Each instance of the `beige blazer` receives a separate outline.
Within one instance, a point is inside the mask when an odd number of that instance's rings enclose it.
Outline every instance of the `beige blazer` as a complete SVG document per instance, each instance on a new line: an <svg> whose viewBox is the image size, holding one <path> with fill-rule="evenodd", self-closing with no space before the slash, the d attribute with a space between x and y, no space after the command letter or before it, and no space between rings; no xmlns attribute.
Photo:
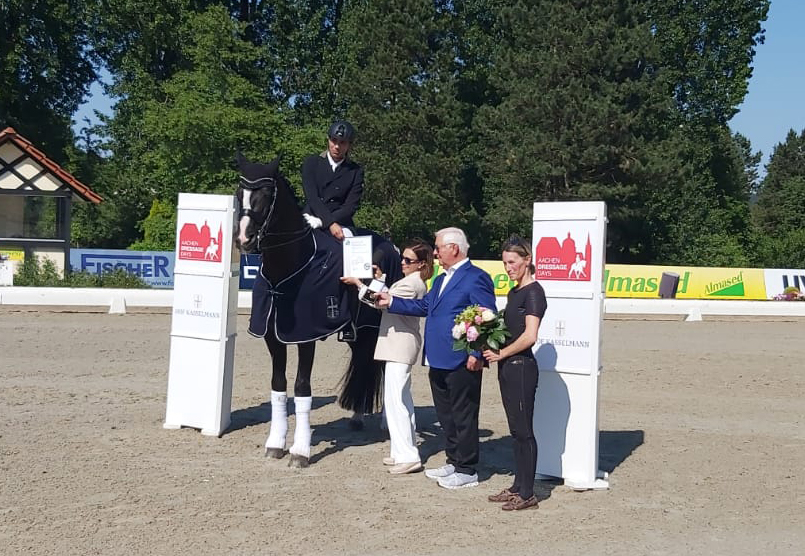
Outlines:
<svg viewBox="0 0 805 556"><path fill-rule="evenodd" d="M390 361L412 365L417 362L422 343L419 317L393 314L384 311L381 318L378 337L374 357L377 361ZM391 295L402 298L415 299L420 299L426 294L427 288L420 276L419 272L414 272L394 283L388 290Z"/></svg>

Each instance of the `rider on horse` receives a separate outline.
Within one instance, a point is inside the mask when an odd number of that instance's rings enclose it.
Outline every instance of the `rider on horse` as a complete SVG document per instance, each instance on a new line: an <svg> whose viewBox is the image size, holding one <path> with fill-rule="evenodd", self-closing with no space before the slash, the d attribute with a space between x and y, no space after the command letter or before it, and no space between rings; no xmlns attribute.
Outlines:
<svg viewBox="0 0 805 556"><path fill-rule="evenodd" d="M364 178L363 168L348 157L350 149L356 138L356 131L353 125L346 121L335 121L328 129L327 138L327 149L319 155L307 156L302 165L302 183L306 201L303 211L305 219L312 228L321 228L327 231L340 242L347 235L351 235L355 225L353 217L359 206L363 194ZM357 333L352 325L338 333L341 340L354 341ZM358 305L350 298L351 312L355 313Z"/></svg>
<svg viewBox="0 0 805 556"><path fill-rule="evenodd" d="M364 176L363 168L347 157L356 136L356 131L350 123L345 121L335 121L328 130L328 149L319 155L311 155L304 160L301 171L303 188L306 199L306 204L303 210L306 219L312 228L322 228L329 231L338 241L344 238L343 227L355 227L353 217L358 208L363 194Z"/></svg>

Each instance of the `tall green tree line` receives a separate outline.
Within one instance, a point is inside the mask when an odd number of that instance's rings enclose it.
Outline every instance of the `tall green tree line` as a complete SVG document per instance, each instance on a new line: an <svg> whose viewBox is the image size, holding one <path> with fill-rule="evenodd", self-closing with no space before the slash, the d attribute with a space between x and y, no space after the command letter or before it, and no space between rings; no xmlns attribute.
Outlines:
<svg viewBox="0 0 805 556"><path fill-rule="evenodd" d="M466 0L277 0L169 0L157 3L140 0L69 1L42 0L35 3L44 10L60 6L73 16L69 45L76 57L75 72L61 80L77 96L62 111L75 107L102 63L113 77L107 92L116 100L114 114L90 135L60 149L74 170L109 200L99 207L81 207L73 221L75 241L83 245L169 247L172 241L171 216L178 191L230 192L237 177L231 161L237 148L259 160L282 154L285 174L299 187L298 167L303 155L324 149L326 125L335 117L348 117L359 129L354 155L367 169L367 189L357 220L400 241L448 225L462 225L470 234L474 256L491 256L511 233L527 234L533 201L602 199L609 207L608 260L615 262L771 265L786 248L771 239L796 227L791 197L798 177L775 178L774 164L763 182L757 182L758 155L744 137L731 134L727 124L746 94L755 49L762 41L768 0L597 0ZM63 120L44 135L57 136L57 129L74 142ZM47 35L45 28L32 25L16 33Z"/></svg>

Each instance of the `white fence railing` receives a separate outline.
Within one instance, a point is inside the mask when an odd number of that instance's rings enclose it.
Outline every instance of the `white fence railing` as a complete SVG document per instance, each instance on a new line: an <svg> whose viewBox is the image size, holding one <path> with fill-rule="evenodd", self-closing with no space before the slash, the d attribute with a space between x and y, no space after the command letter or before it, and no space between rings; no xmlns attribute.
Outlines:
<svg viewBox="0 0 805 556"><path fill-rule="evenodd" d="M173 291L152 289L71 288L19 287L0 287L0 305L109 307L115 312L125 311L125 307L173 307ZM805 317L805 302L724 300L663 299L609 298L605 300L605 313L610 314L678 315L693 317L711 315ZM240 291L238 295L238 308L251 309L251 291ZM498 298L499 303L505 303L505 298Z"/></svg>

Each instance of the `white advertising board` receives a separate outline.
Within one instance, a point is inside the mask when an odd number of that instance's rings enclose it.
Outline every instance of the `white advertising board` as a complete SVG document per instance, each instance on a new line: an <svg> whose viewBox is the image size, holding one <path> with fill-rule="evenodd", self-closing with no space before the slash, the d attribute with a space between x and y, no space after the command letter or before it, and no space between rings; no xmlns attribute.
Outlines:
<svg viewBox="0 0 805 556"><path fill-rule="evenodd" d="M797 287L800 291L805 292L805 269L764 269L764 279L766 291L766 296L770 299L777 295L782 294L786 287Z"/></svg>
<svg viewBox="0 0 805 556"><path fill-rule="evenodd" d="M188 194L181 193L178 205L171 340L166 415L164 428L173 429L185 426L201 429L202 434L220 436L230 424L232 380L236 332L237 298L240 258L233 247L234 201L233 196Z"/></svg>
<svg viewBox="0 0 805 556"><path fill-rule="evenodd" d="M536 398L534 424L538 445L538 475L563 478L566 485L578 489L608 488L608 484L598 467L598 383L601 370L600 359L604 293L603 277L606 229L606 205L602 202L534 203L533 232L533 247L536 278L545 290L548 308L541 324L535 352L540 370L540 378Z"/></svg>

